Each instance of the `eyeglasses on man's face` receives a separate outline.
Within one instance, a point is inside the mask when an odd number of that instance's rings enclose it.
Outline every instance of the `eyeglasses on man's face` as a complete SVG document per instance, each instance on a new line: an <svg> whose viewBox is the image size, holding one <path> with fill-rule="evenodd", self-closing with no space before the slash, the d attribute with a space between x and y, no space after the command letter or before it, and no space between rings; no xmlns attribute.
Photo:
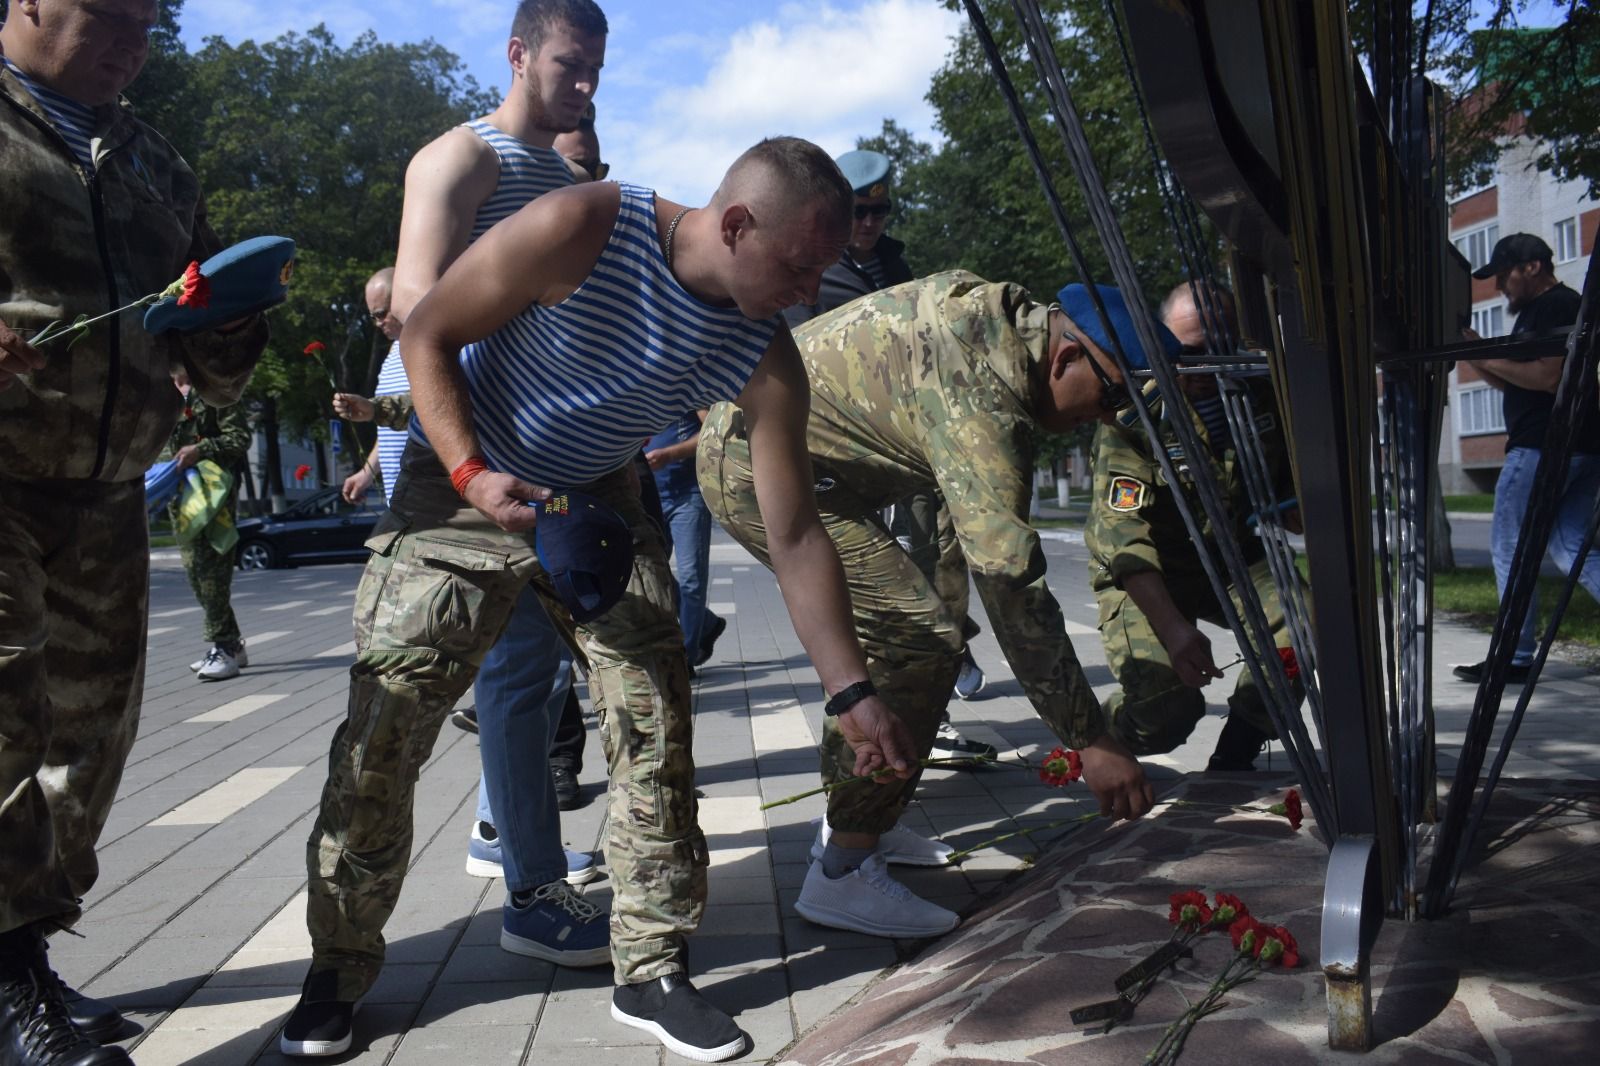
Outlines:
<svg viewBox="0 0 1600 1066"><path fill-rule="evenodd" d="M1131 395L1125 383L1113 382L1105 369L1100 366L1099 362L1087 344L1069 330L1062 328L1063 335L1079 347L1093 372L1101 383L1102 388L1099 404L1102 410L1115 411L1128 406L1131 402Z"/></svg>
<svg viewBox="0 0 1600 1066"><path fill-rule="evenodd" d="M857 204L854 208L854 216L856 220L863 220L870 216L881 219L886 217L893 209L892 202L870 204Z"/></svg>

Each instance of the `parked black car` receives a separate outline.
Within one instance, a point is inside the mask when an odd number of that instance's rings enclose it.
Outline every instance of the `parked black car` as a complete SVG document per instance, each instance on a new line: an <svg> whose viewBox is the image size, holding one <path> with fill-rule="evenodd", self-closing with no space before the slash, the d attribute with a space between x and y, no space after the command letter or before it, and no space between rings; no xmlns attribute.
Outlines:
<svg viewBox="0 0 1600 1066"><path fill-rule="evenodd" d="M384 509L380 496L374 494L358 506L342 500L339 488L327 488L283 511L268 516L243 519L238 522L237 566L245 570L261 570L308 563L363 561L368 555L363 546Z"/></svg>

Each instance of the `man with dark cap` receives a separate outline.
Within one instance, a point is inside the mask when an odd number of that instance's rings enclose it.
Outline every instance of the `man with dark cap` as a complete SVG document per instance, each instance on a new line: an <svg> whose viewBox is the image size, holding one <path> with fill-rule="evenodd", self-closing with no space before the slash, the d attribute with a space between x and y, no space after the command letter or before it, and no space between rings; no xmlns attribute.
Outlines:
<svg viewBox="0 0 1600 1066"><path fill-rule="evenodd" d="M183 366L201 397L220 406L236 403L266 342L265 322L215 291L211 303L235 312L191 333L150 332L132 312L97 323L71 343L29 343L51 322L98 316L169 286L193 260L206 260L222 246L207 224L197 177L166 141L134 116L121 97L146 62L156 0L11 0L0 35L0 255L0 678L0 1061L18 1066L104 1066L131 1061L120 1047L97 1047L91 1038L114 1039L124 1023L115 1008L65 989L46 958L45 936L73 926L98 875L96 848L137 731L143 687L149 563L143 478L177 422L182 402L170 375Z"/></svg>
<svg viewBox="0 0 1600 1066"><path fill-rule="evenodd" d="M1565 357L1555 356L1532 359L1487 359L1468 362L1488 384L1502 392L1507 436L1505 460L1496 484L1490 551L1498 589L1503 596L1529 500ZM1499 240L1488 263L1472 273L1479 280L1492 277L1516 317L1511 336L1542 334L1574 325L1582 302L1578 293L1555 278L1552 250L1540 237L1518 232ZM1581 412L1572 436L1572 452L1547 550L1560 569L1568 573L1583 544L1596 497L1600 494L1600 418L1592 408ZM1536 649L1537 589L1522 626L1508 676L1510 684L1527 680ZM1591 553L1580 576L1580 584L1600 601L1600 561ZM1486 672L1486 662L1457 665L1452 673L1461 680L1478 683ZM1478 336L1468 329L1469 340Z"/></svg>
<svg viewBox="0 0 1600 1066"><path fill-rule="evenodd" d="M889 195L893 174L891 159L878 151L859 149L842 154L835 160L856 194L851 241L837 263L825 272L816 303L794 305L784 312L791 329L869 293L912 280L914 275L904 257L905 244L884 232L894 205ZM972 699L984 687L985 676L972 655L970 642L981 630L968 614L969 572L936 489L915 492L891 506L893 530L902 536L912 560L961 621L964 643L954 691L962 700ZM994 746L964 737L951 723L947 707L935 738L933 756L941 758L964 759L992 758L997 754Z"/></svg>
<svg viewBox="0 0 1600 1066"><path fill-rule="evenodd" d="M1150 791L1138 763L1107 729L1097 700L1075 656L1060 607L1044 582L1046 565L1038 534L1028 523L1036 429L1060 432L1112 415L1128 398L1105 348L1108 338L1083 285L1063 288L1059 305L1038 303L1014 283L989 283L966 271L950 271L876 292L802 326L794 333L812 391L806 436L823 523L844 565L856 631L866 652L870 687L909 728L920 756L927 756L958 668L963 643L959 619L880 522L881 508L915 490L939 488L1002 648L1034 707L1064 744L1081 750L1084 777L1106 813L1133 819L1150 809ZM886 863L941 864L948 853L930 855L930 843L896 823L915 789L915 778L898 785L833 789L796 911L820 924L888 937L934 936L955 927L957 914L916 896L888 874ZM771 533L756 506L744 410L726 402L711 408L702 431L697 465L702 491L715 518L756 557L767 563ZM823 721L822 777L829 785L849 778L853 759L831 715ZM1119 291L1100 288L1122 347L1137 366L1145 360Z"/></svg>

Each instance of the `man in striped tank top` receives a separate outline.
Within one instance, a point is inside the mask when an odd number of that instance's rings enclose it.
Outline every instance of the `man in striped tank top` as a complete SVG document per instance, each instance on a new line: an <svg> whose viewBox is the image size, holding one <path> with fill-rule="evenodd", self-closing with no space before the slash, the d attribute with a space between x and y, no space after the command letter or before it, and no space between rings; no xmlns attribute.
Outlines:
<svg viewBox="0 0 1600 1066"><path fill-rule="evenodd" d="M507 950L564 965L599 965L610 957L606 911L575 894L566 884L579 853L562 854L556 805L546 770L552 708L559 712L570 671L566 648L532 594L523 598L499 647L492 639L452 662L464 685L445 703L406 701L372 679L382 668L403 661L372 627L368 613L382 584L370 568L356 603L358 662L353 670L349 717L334 738L321 812L308 843L309 899L307 917L314 957L301 1000L285 1024L279 1047L290 1056L335 1056L350 1048L354 1006L377 978L385 952L382 931L397 901L410 852L414 783L448 712L482 665L478 696L483 785L499 834L477 823L469 849L471 872L504 871L507 891L500 944ZM604 14L591 0L523 0L515 14L507 52L514 80L505 99L493 113L445 133L418 152L408 167L398 256L388 305L368 307L384 325L404 323L418 300L469 244L530 201L574 182L573 172L551 146L559 132L576 129L591 104L604 54L607 29ZM433 594L413 581L398 589L401 618L413 623L428 612ZM409 520L402 459L390 468L392 515ZM382 535L368 545L382 550Z"/></svg>
<svg viewBox="0 0 1600 1066"><path fill-rule="evenodd" d="M628 466L642 439L690 409L737 397L749 416L755 480L785 601L864 774L887 767L893 776L910 776L909 733L873 692L851 622L842 567L817 517L803 442L808 395L804 372L778 311L815 293L822 271L837 258L849 233L851 191L826 153L802 140L777 137L736 160L709 205L693 211L638 187L596 184L555 191L529 205L469 247L408 318L403 349L427 451L415 439L406 456L391 518L379 526L366 578L348 735L400 719L432 730L471 681L474 665L500 632L519 593L531 585L588 656L611 776L607 856L613 875L613 1018L651 1033L679 1055L715 1062L744 1050L744 1033L687 981L685 943L705 910L708 853L697 822L687 661L673 601L673 580L660 537L645 515ZM575 626L532 547L536 515L527 502L547 497L551 486L582 489L617 509L634 533L635 564L626 595L607 613Z"/></svg>

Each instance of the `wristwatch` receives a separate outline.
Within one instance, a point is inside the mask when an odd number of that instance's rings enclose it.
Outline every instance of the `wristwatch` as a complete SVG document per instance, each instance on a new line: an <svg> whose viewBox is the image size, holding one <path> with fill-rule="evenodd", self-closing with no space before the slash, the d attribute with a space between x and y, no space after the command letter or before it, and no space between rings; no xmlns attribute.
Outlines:
<svg viewBox="0 0 1600 1066"><path fill-rule="evenodd" d="M856 704L869 697L876 695L876 689L870 680L862 680L845 687L828 699L825 705L825 715L832 717L837 717L851 710Z"/></svg>

